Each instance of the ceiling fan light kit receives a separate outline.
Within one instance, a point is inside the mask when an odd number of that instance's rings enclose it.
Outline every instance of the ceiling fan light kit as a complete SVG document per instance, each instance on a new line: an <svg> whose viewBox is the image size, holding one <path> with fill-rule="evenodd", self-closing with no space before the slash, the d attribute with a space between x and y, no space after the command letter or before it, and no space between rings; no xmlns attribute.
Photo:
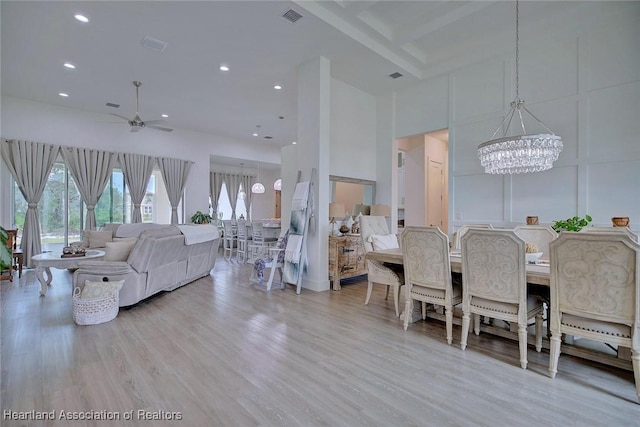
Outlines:
<svg viewBox="0 0 640 427"><path fill-rule="evenodd" d="M166 123L164 120L158 120L144 121L140 118L139 111L139 87L143 84L139 81L133 81L133 85L135 86L136 90L136 111L135 116L131 119L121 115L113 113L109 113L112 115L120 118L124 120L129 124L130 128L130 132L139 132L143 128L147 127L153 129L160 130L166 132L172 132L173 129L161 126L158 125Z"/></svg>

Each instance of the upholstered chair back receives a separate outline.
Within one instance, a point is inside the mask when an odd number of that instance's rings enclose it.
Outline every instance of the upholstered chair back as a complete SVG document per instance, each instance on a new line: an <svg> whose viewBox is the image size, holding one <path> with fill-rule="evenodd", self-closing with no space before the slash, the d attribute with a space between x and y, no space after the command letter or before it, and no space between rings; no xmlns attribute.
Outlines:
<svg viewBox="0 0 640 427"><path fill-rule="evenodd" d="M527 243L535 244L538 248L538 252L543 252L542 258L548 260L549 260L549 243L557 238L558 234L553 228L549 226L527 225L521 225L514 228L515 233L523 240Z"/></svg>
<svg viewBox="0 0 640 427"><path fill-rule="evenodd" d="M360 230L362 239L363 239L365 251L368 252L373 251L374 249L370 240L370 237L374 235L380 235L385 236L390 234L390 233L385 216L360 216Z"/></svg>
<svg viewBox="0 0 640 427"><path fill-rule="evenodd" d="M451 290L451 270L449 256L449 239L438 227L406 227L402 235L402 244L405 278L405 286L412 286L416 285L434 289Z"/></svg>
<svg viewBox="0 0 640 427"><path fill-rule="evenodd" d="M513 304L522 304L522 307L526 307L526 279L525 242L517 236L513 230L499 230L470 228L461 238L461 243L463 266L463 293L471 298L479 298Z"/></svg>
<svg viewBox="0 0 640 427"><path fill-rule="evenodd" d="M453 247L458 250L461 250L461 246L460 241L461 237L471 228L493 229L493 226L490 224L467 224L462 226L454 233L453 238Z"/></svg>
<svg viewBox="0 0 640 427"><path fill-rule="evenodd" d="M598 232L611 233L621 233L626 235L630 237L632 241L638 243L638 235L633 232L627 227L597 227L584 227L579 231L581 232L600 233Z"/></svg>

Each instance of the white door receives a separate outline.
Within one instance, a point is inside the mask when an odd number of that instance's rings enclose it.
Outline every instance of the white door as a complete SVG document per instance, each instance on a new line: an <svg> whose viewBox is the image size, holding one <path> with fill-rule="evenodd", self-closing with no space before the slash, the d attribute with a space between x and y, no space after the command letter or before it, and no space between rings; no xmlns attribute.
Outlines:
<svg viewBox="0 0 640 427"><path fill-rule="evenodd" d="M444 164L429 159L428 162L427 187L427 223L431 226L437 226L446 233L443 222L444 204Z"/></svg>

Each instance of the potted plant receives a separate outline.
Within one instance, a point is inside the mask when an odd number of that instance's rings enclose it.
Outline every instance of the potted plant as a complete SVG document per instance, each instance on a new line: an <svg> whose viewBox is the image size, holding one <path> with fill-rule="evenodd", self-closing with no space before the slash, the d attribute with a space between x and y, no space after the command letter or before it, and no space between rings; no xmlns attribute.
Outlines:
<svg viewBox="0 0 640 427"><path fill-rule="evenodd" d="M552 227L556 232L565 231L572 231L576 232L581 230L582 228L586 226L592 221L592 217L586 214L583 218L576 216L569 218L565 220L557 220L553 222Z"/></svg>
<svg viewBox="0 0 640 427"><path fill-rule="evenodd" d="M199 210L198 210L190 219L193 224L210 224L212 221L212 217L208 213L204 213Z"/></svg>
<svg viewBox="0 0 640 427"><path fill-rule="evenodd" d="M8 238L9 236L6 230L2 227L0 227L0 272L4 270L12 267L12 249L9 244Z"/></svg>

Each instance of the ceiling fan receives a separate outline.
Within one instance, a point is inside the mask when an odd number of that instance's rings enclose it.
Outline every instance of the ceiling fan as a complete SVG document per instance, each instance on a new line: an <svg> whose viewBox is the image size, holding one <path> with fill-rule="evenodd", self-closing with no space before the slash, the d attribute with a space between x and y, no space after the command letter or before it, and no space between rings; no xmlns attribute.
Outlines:
<svg viewBox="0 0 640 427"><path fill-rule="evenodd" d="M121 115L113 113L109 113L112 115L120 118L128 122L130 126L130 132L137 132L146 127L163 131L170 132L174 130L166 127L157 126L166 122L164 120L160 120L142 121L139 115L139 87L143 84L138 81L133 81L133 85L135 86L136 90L136 112L135 116L131 119Z"/></svg>

